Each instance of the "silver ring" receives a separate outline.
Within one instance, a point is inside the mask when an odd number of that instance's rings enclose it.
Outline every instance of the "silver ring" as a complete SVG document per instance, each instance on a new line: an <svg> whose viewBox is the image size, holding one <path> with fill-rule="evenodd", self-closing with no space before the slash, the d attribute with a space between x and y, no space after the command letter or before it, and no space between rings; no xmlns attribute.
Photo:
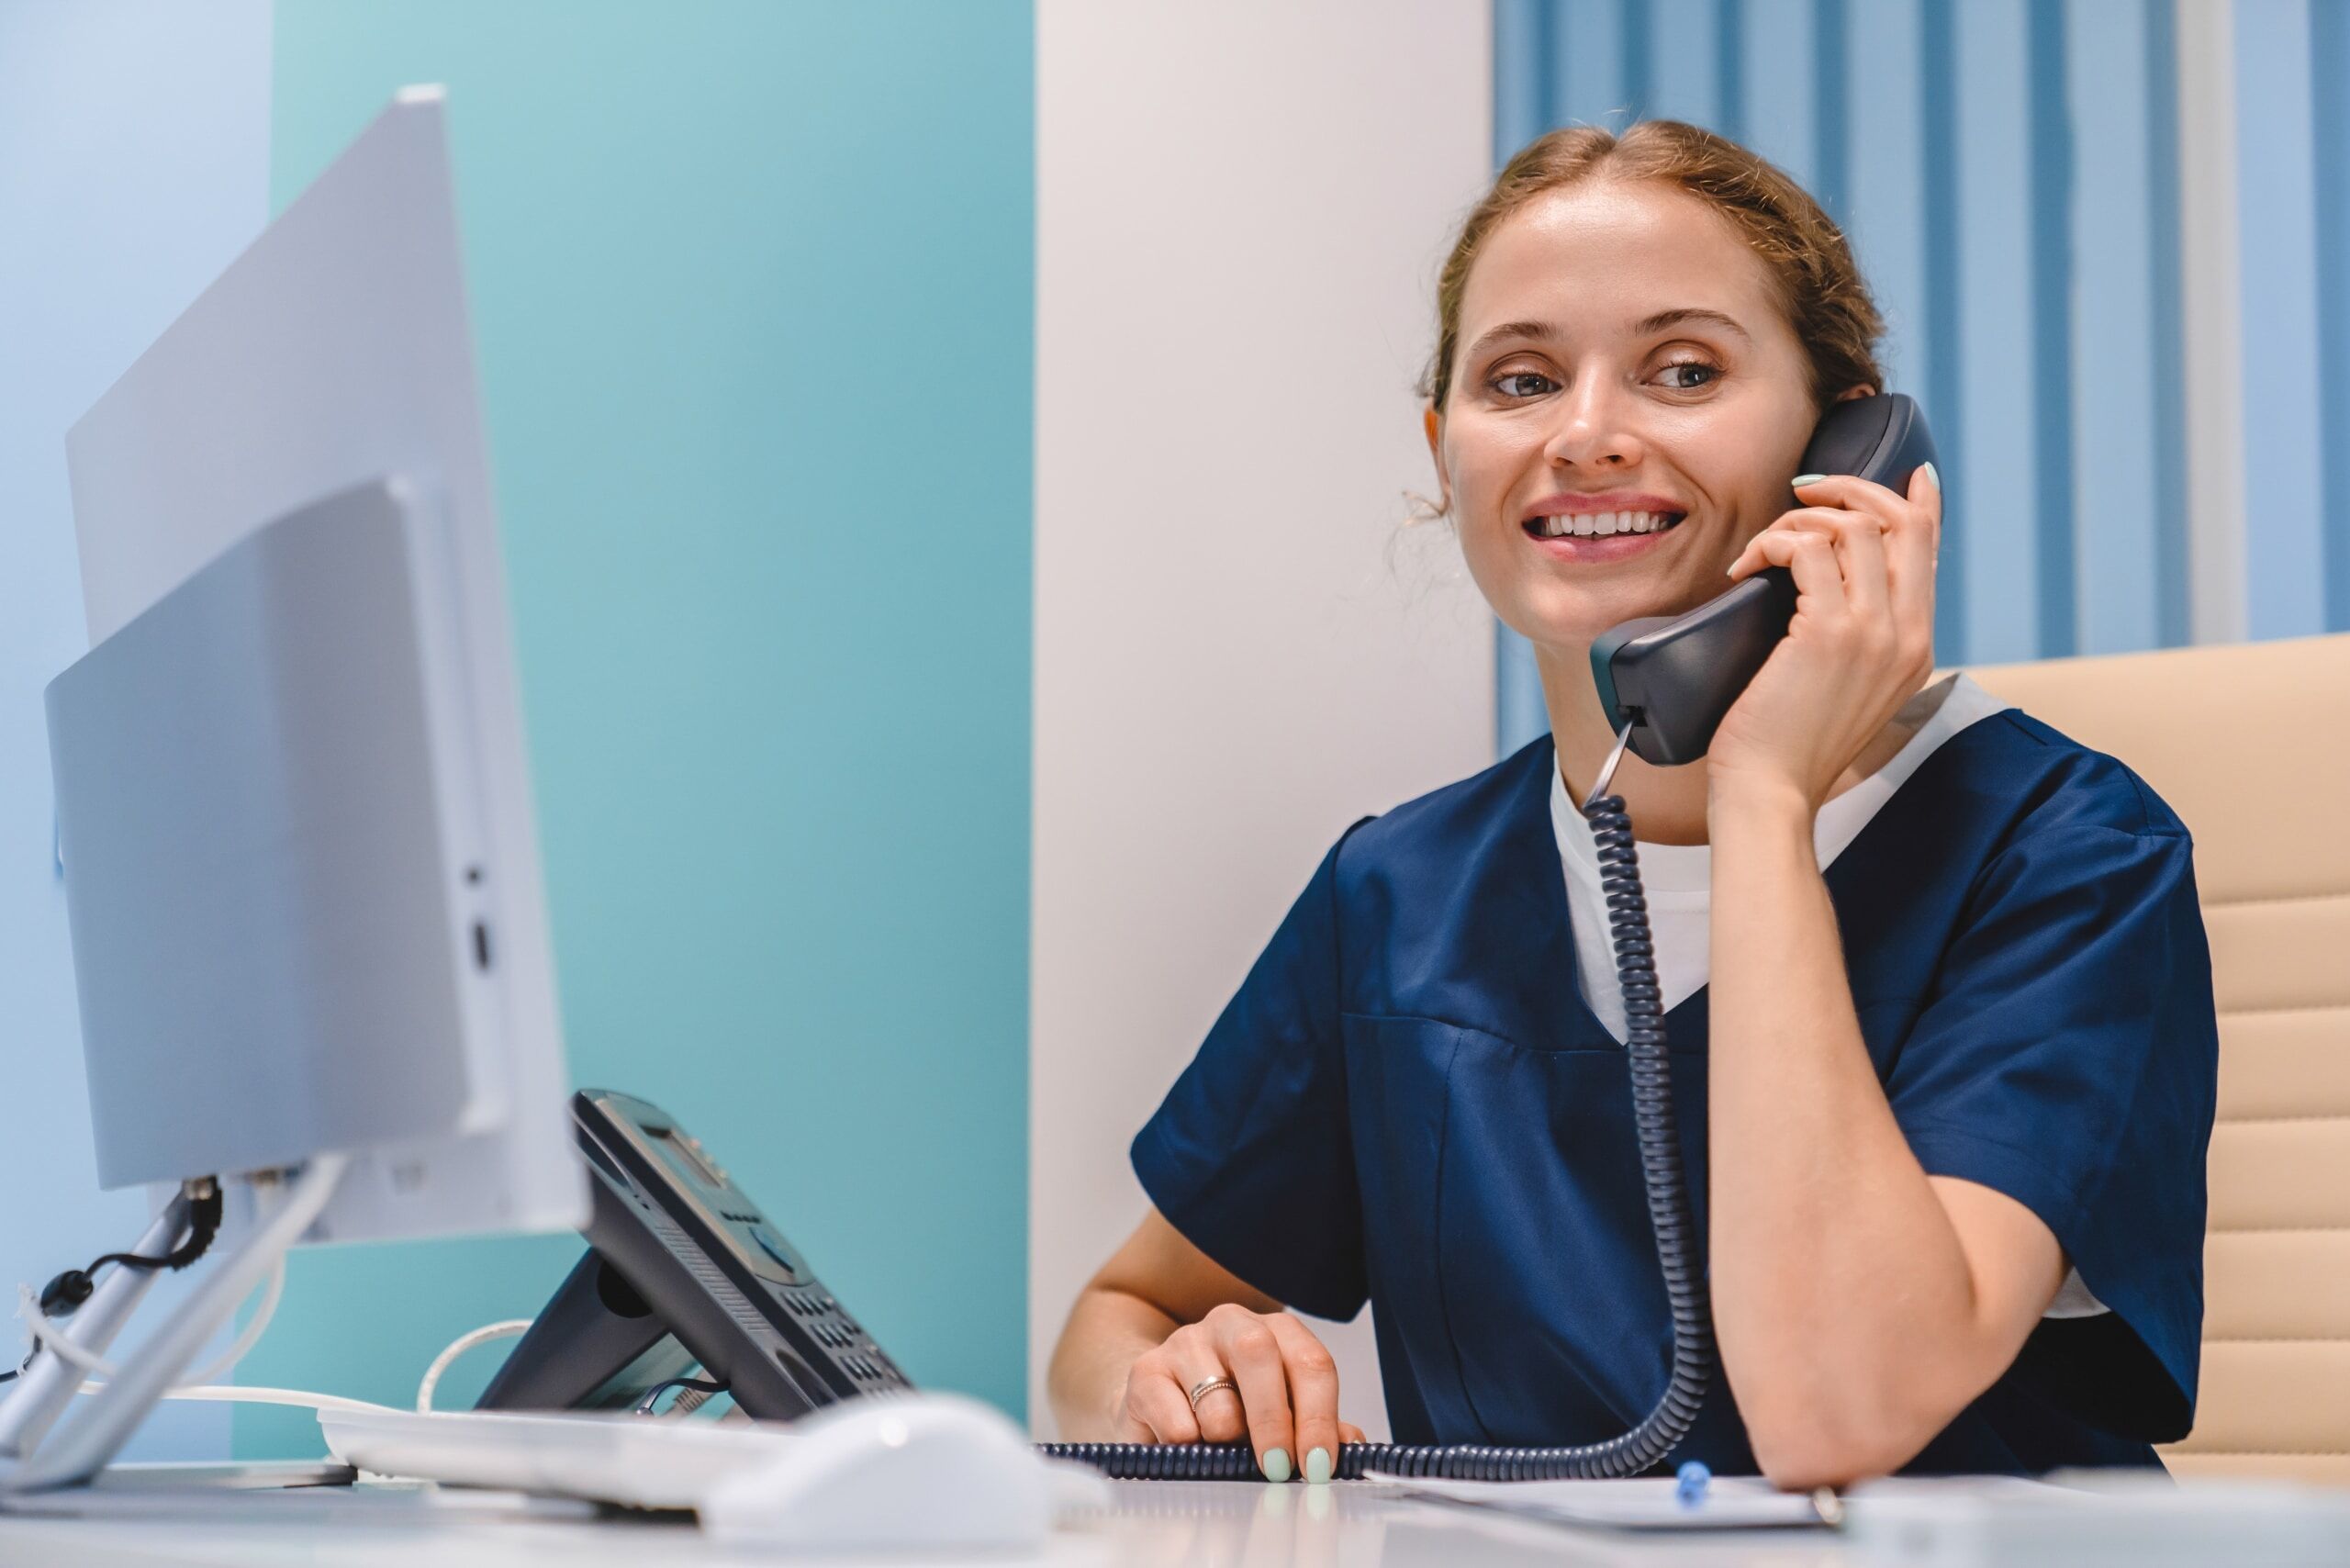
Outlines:
<svg viewBox="0 0 2350 1568"><path fill-rule="evenodd" d="M1229 1377L1219 1375L1201 1382L1189 1390L1188 1396L1190 1405L1194 1414L1201 1400L1210 1394L1219 1389L1231 1390L1237 1394L1237 1385Z"/></svg>

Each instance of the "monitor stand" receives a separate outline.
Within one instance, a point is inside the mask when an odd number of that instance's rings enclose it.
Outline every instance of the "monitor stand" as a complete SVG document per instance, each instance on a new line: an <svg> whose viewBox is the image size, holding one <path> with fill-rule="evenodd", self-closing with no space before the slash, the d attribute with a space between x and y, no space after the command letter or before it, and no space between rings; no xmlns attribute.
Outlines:
<svg viewBox="0 0 2350 1568"><path fill-rule="evenodd" d="M324 1209L350 1160L342 1153L321 1153L284 1181L284 1198L216 1261L172 1316L117 1368L117 1373L77 1408L73 1408L82 1375L45 1343L0 1406L0 1432L14 1439L17 1447L0 1457L0 1496L88 1484L100 1473L205 1345ZM66 1336L77 1348L99 1353L127 1319L146 1287L123 1282L99 1317L84 1316L126 1273L151 1281L151 1271L116 1269L78 1312ZM177 1198L141 1237L140 1250L151 1256L166 1249L186 1223L186 1201ZM62 1416L56 1436L44 1443L42 1436Z"/></svg>

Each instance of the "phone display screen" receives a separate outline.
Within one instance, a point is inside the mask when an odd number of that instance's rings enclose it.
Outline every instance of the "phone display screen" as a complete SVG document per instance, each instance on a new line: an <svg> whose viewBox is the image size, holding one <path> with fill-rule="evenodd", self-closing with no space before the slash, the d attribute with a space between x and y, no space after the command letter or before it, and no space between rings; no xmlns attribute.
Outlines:
<svg viewBox="0 0 2350 1568"><path fill-rule="evenodd" d="M727 1179L711 1164L691 1141L676 1136L673 1129L666 1127L644 1127L644 1131L664 1157L698 1182L713 1191L724 1191L729 1185Z"/></svg>

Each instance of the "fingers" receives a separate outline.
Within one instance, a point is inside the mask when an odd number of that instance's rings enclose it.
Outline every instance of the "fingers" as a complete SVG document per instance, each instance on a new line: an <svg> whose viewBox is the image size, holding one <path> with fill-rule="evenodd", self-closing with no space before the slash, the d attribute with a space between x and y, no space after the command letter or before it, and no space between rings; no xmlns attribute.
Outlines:
<svg viewBox="0 0 2350 1568"><path fill-rule="evenodd" d="M1799 609L1810 609L1819 617L1835 617L1845 610L1846 594L1831 534L1799 529L1782 530L1775 527L1756 538L1751 547L1763 564L1789 569L1798 589Z"/></svg>
<svg viewBox="0 0 2350 1568"><path fill-rule="evenodd" d="M1908 498L1923 526L1889 532L1887 543L1895 615L1905 622L1919 621L1931 625L1933 588L1942 511L1942 498L1936 474L1928 464L1911 475Z"/></svg>
<svg viewBox="0 0 2350 1568"><path fill-rule="evenodd" d="M1311 1483L1329 1480L1338 1455L1338 1379L1335 1361L1318 1338L1294 1316L1282 1312L1263 1318L1280 1347L1285 1367L1297 1447L1294 1453L1299 1473Z"/></svg>
<svg viewBox="0 0 2350 1568"><path fill-rule="evenodd" d="M1261 1471L1269 1480L1286 1481L1293 1472L1298 1455L1283 1354L1266 1317L1229 1303L1213 1310L1203 1321L1239 1389L1245 1411L1248 1439Z"/></svg>
<svg viewBox="0 0 2350 1568"><path fill-rule="evenodd" d="M1242 1397L1235 1386L1214 1387L1190 1407L1201 1440L1221 1443L1237 1441L1248 1433ZM1189 1391L1219 1378L1230 1384L1230 1376L1211 1335L1204 1327L1195 1326L1170 1336L1170 1347L1180 1340L1184 1348L1179 1379L1189 1404Z"/></svg>
<svg viewBox="0 0 2350 1568"><path fill-rule="evenodd" d="M1785 564L1768 557L1766 542L1789 534L1817 533L1832 540L1841 530L1852 527L1881 527L1873 518L1834 508L1816 507L1795 510L1784 514L1749 542L1729 570L1730 577L1741 577L1766 566Z"/></svg>
<svg viewBox="0 0 2350 1568"><path fill-rule="evenodd" d="M1184 1385L1179 1383L1184 1348L1177 1342L1192 1330L1178 1330L1167 1342L1138 1358L1130 1370L1118 1418L1121 1440L1169 1443L1198 1441L1203 1434L1191 1410Z"/></svg>
<svg viewBox="0 0 2350 1568"><path fill-rule="evenodd" d="M1908 476L1905 494L1898 494L1885 486L1850 475L1825 476L1796 492L1811 513L1829 509L1876 518L1882 526L1890 577L1898 589L1908 574L1915 573L1919 580L1930 582L1932 564L1937 551L1942 513L1942 497L1938 475L1930 464L1918 466Z"/></svg>
<svg viewBox="0 0 2350 1568"><path fill-rule="evenodd" d="M1137 1359L1130 1370L1116 1423L1123 1439L1168 1443L1248 1440L1266 1478L1284 1482L1295 1474L1315 1483L1332 1478L1342 1442L1363 1442L1361 1428L1337 1419L1338 1379L1336 1363L1327 1349L1304 1323L1286 1312L1261 1314L1226 1303ZM1193 1406L1189 1391L1218 1379L1229 1379L1231 1386L1210 1389Z"/></svg>
<svg viewBox="0 0 2350 1568"><path fill-rule="evenodd" d="M1787 567L1818 616L1840 616L1855 655L1874 662L1892 659L1924 673L1931 665L1932 587L1942 511L1938 474L1923 464L1908 478L1906 496L1852 475L1826 476L1799 487L1797 496L1808 504L1787 513L1749 542L1729 574L1738 579L1769 565ZM1831 585L1818 552L1785 542L1784 535L1817 535L1830 542L1836 575ZM1809 554L1808 570L1797 566Z"/></svg>
<svg viewBox="0 0 2350 1568"><path fill-rule="evenodd" d="M1851 611L1865 622L1889 623L1890 591L1886 544L1886 530L1876 517L1847 511L1838 515L1829 531Z"/></svg>

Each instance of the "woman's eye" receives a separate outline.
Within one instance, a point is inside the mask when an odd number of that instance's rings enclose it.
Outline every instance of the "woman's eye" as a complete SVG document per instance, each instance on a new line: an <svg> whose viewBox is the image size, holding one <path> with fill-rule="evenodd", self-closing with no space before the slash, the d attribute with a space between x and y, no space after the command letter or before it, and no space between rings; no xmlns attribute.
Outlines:
<svg viewBox="0 0 2350 1568"><path fill-rule="evenodd" d="M1718 367L1704 362L1687 361L1667 364L1661 373L1669 387L1677 390L1697 390L1718 377L1721 373ZM1697 379L1682 379L1683 373L1693 373Z"/></svg>
<svg viewBox="0 0 2350 1568"><path fill-rule="evenodd" d="M1536 372L1516 372L1505 374L1496 378L1493 385L1506 397L1538 397L1556 388L1556 384L1547 376Z"/></svg>

